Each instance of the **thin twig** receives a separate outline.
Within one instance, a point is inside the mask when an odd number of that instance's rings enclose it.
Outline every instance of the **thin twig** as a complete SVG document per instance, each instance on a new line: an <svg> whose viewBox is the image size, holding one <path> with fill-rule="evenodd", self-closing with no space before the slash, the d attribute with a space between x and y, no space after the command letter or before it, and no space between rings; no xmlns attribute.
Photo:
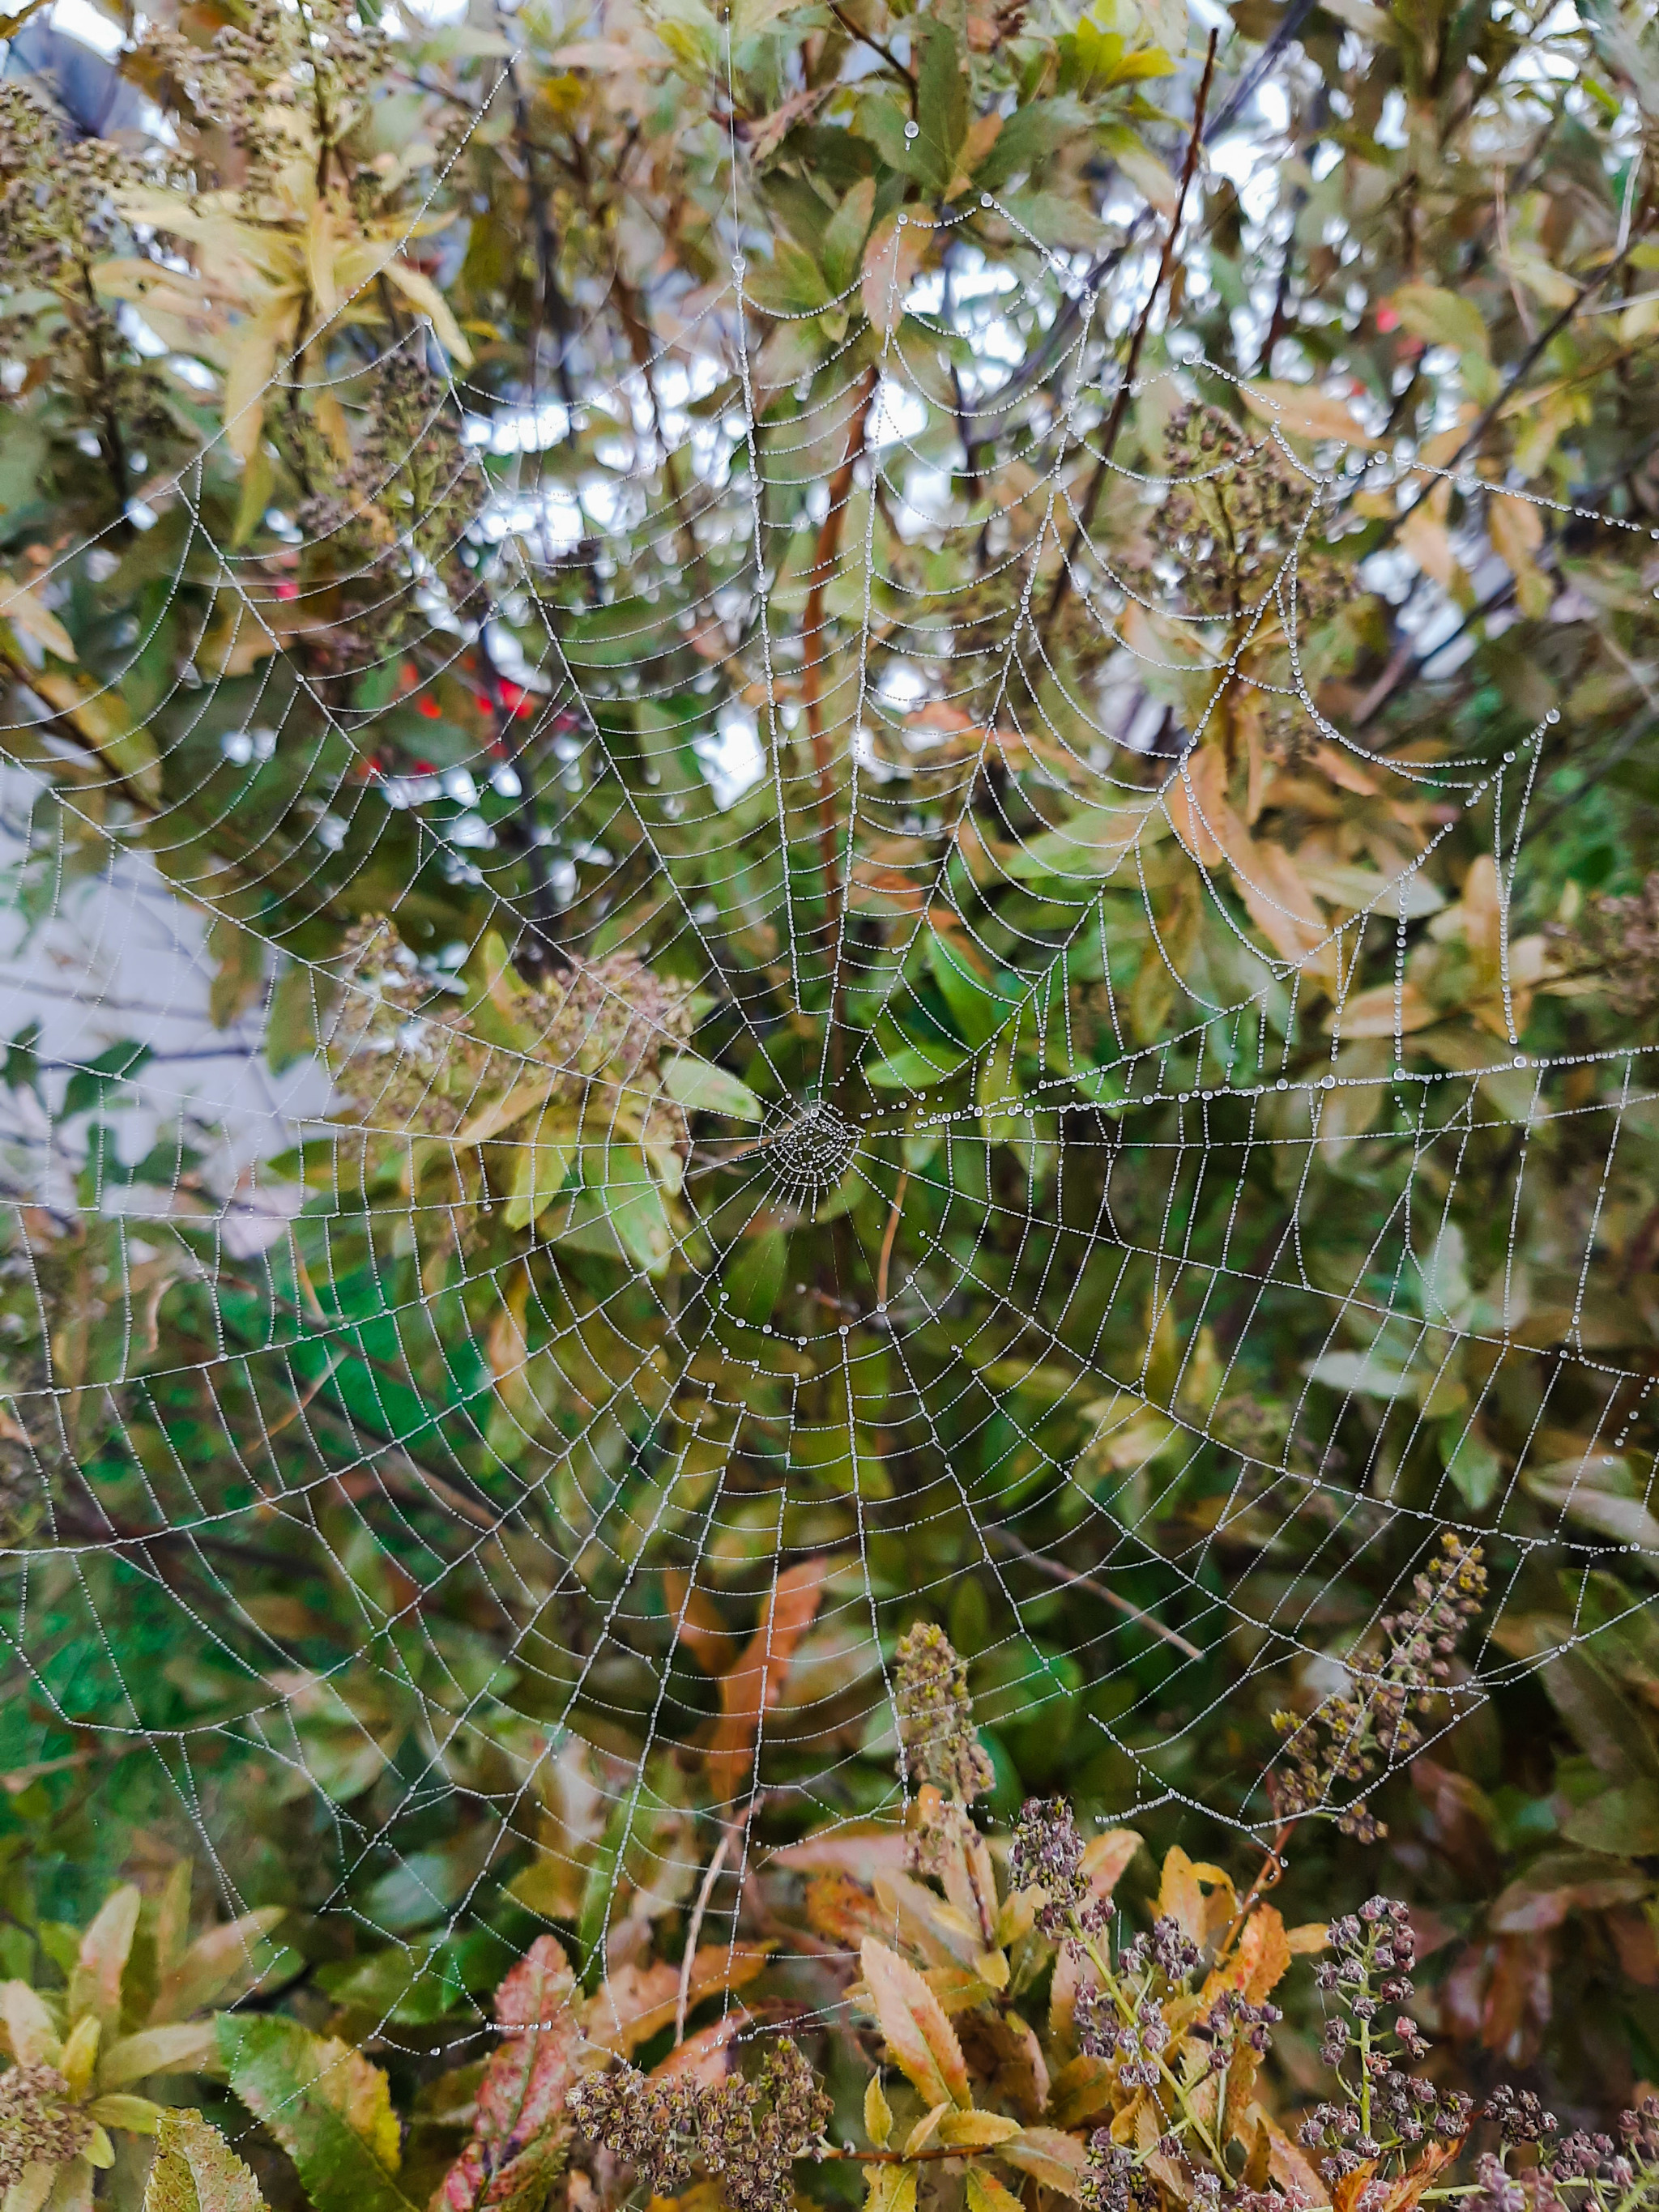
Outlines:
<svg viewBox="0 0 1659 2212"><path fill-rule="evenodd" d="M802 633L805 655L801 673L801 689L812 750L817 800L817 829L827 945L834 951L840 927L839 869L836 846L837 816L832 755L823 722L819 677L827 655L823 642L827 622L824 606L825 592L837 562L841 534L856 463L863 450L868 411L877 387L878 368L872 363L865 372L854 407L844 456L830 483L827 509L817 538L812 583L806 600ZM829 1018L832 1054L838 1054L840 1033L835 1002L839 992L839 962L835 963Z"/></svg>
<svg viewBox="0 0 1659 2212"><path fill-rule="evenodd" d="M917 99L917 83L915 76L897 58L887 45L859 27L836 0L829 0L830 9L850 38L871 49L904 84L914 113Z"/></svg>
<svg viewBox="0 0 1659 2212"><path fill-rule="evenodd" d="M880 1249L877 1281L877 1310L884 1314L887 1307L890 1266L903 1202L909 1178L909 1168L906 1165L902 1167L896 1188Z"/></svg>
<svg viewBox="0 0 1659 2212"><path fill-rule="evenodd" d="M1085 1590L1194 1660L1201 1660L1206 1655L1188 1640L1085 1572L1073 1570L1032 1549L1006 1530L990 1531L988 1538L1066 1587Z"/></svg>
<svg viewBox="0 0 1659 2212"><path fill-rule="evenodd" d="M677 2047L684 2042L692 1969L703 1921L715 1881L727 1856L734 1831L729 1827L724 1829L703 1876L688 1926L677 1996L674 2043Z"/></svg>
<svg viewBox="0 0 1659 2212"><path fill-rule="evenodd" d="M1175 208L1152 287L1136 324L1115 398L1102 434L1099 457L1048 605L1047 621L1052 624L1063 606L1069 590L1072 569L1087 535L1131 399L1139 364L1157 305L1171 272L1189 188L1196 171L1203 137L1204 117L1214 69L1219 33L1211 31Z"/></svg>
<svg viewBox="0 0 1659 2212"><path fill-rule="evenodd" d="M1410 505L1390 518L1370 550L1375 552L1388 545L1407 520L1470 453L1477 447L1500 412L1515 399L1523 380L1555 338L1570 325L1587 301L1614 276L1626 255L1622 253L1612 257L1600 272L1582 283L1571 301L1566 304L1535 337L1516 366L1503 390L1485 407L1454 453L1425 479L1422 489Z"/></svg>

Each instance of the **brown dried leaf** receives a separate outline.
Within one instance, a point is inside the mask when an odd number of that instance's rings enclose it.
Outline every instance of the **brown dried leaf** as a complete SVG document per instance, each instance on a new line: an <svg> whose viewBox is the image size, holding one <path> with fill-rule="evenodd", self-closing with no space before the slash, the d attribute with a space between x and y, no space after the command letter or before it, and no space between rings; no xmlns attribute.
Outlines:
<svg viewBox="0 0 1659 2212"><path fill-rule="evenodd" d="M830 1562L818 1555L781 1571L776 1578L763 1620L744 1653L720 1678L722 1710L713 1732L707 1761L711 1787L717 1798L734 1799L752 1771L756 1740L766 1711L777 1704L793 1655L816 1616Z"/></svg>
<svg viewBox="0 0 1659 2212"><path fill-rule="evenodd" d="M1269 380L1259 380L1241 386L1241 394L1251 411L1269 422L1275 423L1290 434L1318 441L1336 440L1354 447L1369 447L1376 442L1363 430L1345 403L1310 387Z"/></svg>
<svg viewBox="0 0 1659 2212"><path fill-rule="evenodd" d="M1086 2160L1085 2147L1077 2137L1053 2127L1041 2126L1024 2130L1018 2137L998 2147L998 2155L1036 2179L1042 2185L1074 2198L1079 2197Z"/></svg>
<svg viewBox="0 0 1659 2212"><path fill-rule="evenodd" d="M680 1968L663 1960L647 1966L626 1965L608 1978L589 2002L584 2025L587 2039L595 2046L625 2057L676 2016ZM767 1948L709 1944L700 1948L694 1958L688 1988L688 2010L716 1992L744 1986L762 1971L768 1955Z"/></svg>

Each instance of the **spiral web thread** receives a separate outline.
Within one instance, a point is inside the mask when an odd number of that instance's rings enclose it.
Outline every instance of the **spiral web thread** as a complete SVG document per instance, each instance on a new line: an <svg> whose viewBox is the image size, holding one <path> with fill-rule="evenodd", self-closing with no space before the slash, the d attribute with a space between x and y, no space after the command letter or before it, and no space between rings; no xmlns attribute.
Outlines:
<svg viewBox="0 0 1659 2212"><path fill-rule="evenodd" d="M705 1926L737 1941L738 1906L755 1868L749 1814L759 1792L801 1832L864 1807L847 1776L869 1772L868 1746L893 1747L890 1656L897 1626L911 1607L949 1613L954 1571L941 1584L928 1578L927 1529L965 1518L978 1553L971 1560L1030 1650L1026 1713L1062 1695L1027 1616L1051 1609L1054 1590L1074 1572L1101 1597L1094 1628L1069 1654L1095 1681L1134 1686L1123 1711L1091 1709L1079 1723L1091 1744L1110 1744L1138 1778L1124 1818L1178 1803L1259 1838L1270 1825L1257 1768L1212 1786L1170 1779L1145 1727L1224 1642L1244 1643L1246 1678L1273 1672L1288 1686L1300 1662L1323 1662L1320 1601L1346 1543L1399 1553L1402 1581L1419 1570L1445 1528L1503 1533L1533 1470L1526 1456L1477 1522L1443 1480L1437 1494L1408 1504L1369 1468L1330 1470L1320 1437L1309 1432L1334 1403L1306 1395L1297 1425L1280 1447L1255 1451L1188 1409L1183 1360L1160 1394L1148 1394L1158 1315L1182 1296L1195 1339L1212 1308L1243 1299L1231 1367L1269 1301L1293 1292L1316 1355L1370 1336L1382 1367L1444 1366L1467 1340L1537 1368L1540 1430L1551 1395L1569 1370L1602 1412L1593 1439L1608 1462L1644 1439L1651 1375L1596 1357L1580 1322L1596 1287L1597 1229L1651 1101L1644 1054L1614 1057L1618 1088L1586 1108L1566 1103L1567 1066L1521 1053L1507 921L1549 726L1503 755L1382 762L1321 713L1295 657L1303 538L1354 488L1352 466L1322 471L1269 418L1252 464L1278 456L1304 489L1301 535L1263 579L1258 620L1275 616L1290 640L1288 700L1308 718L1326 755L1442 810L1425 850L1346 912L1334 908L1297 959L1262 949L1222 894L1191 757L1170 758L1161 788L1147 785L1127 726L1104 726L1073 699L1071 721L1026 727L1010 702L1040 698L1045 629L1036 558L1044 544L1066 545L1070 589L1129 659L1146 657L1126 614L1146 592L1096 546L1070 481L1112 399L1121 336L1138 310L1151 265L1127 267L1098 294L1086 290L1079 256L1047 253L1008 208L997 213L1032 252L1036 269L1024 281L1050 317L1069 299L1073 336L1044 400L1042 464L1016 504L1021 530L990 526L988 576L1006 578L1006 610L970 651L993 670L963 690L951 663L969 650L948 625L950 592L896 629L879 611L912 587L878 571L874 477L891 511L938 540L965 530L947 504L963 473L961 451L943 471L928 434L950 412L940 362L927 350L947 313L974 342L981 436L992 441L1030 405L999 356L999 271L964 256L988 280L946 303L937 274L911 286L902 235L890 242L890 298L908 292L909 320L890 313L878 382L821 374L799 422L801 441L851 455L836 605L857 635L826 702L836 795L836 896L804 890L820 799L809 748L799 739L803 625L798 605L768 618L769 532L761 482L779 456L757 431L742 257L647 369L598 380L582 393L579 412L609 415L630 447L580 526L637 580L641 653L659 634L652 564L665 584L680 560L658 508L655 546L642 544L643 487L660 481L659 430L700 489L747 475L752 531L743 557L690 611L701 636L750 625L742 676L749 716L729 714L717 740L716 709L731 706L721 652L708 654L695 741L708 774L670 805L617 768L618 850L554 854L582 911L601 929L605 871L662 843L654 903L630 890L632 926L611 952L711 984L733 1048L767 1096L757 1131L717 1115L699 1124L685 1176L691 1227L666 1267L625 1267L608 1295L580 1311L550 1270L537 1278L540 1341L556 1346L580 1335L607 1374L602 1396L532 1481L498 1456L493 1465L477 1391L456 1377L444 1419L400 1427L397 1384L441 1341L434 1304L423 1294L350 1321L343 1286L280 1218L256 1266L270 1269L264 1341L249 1344L236 1326L224 1330L213 1373L238 1379L234 1428L228 1420L215 1448L239 1466L246 1483L235 1499L199 1492L189 1464L144 1462L150 1525L137 1533L56 1531L46 1556L78 1578L116 1692L84 1701L53 1675L36 1646L32 1592L43 1570L38 1546L10 1555L16 1601L5 1632L17 1675L79 1741L123 1752L136 1745L160 1763L235 1904L222 1824L231 1815L198 1781L198 1738L252 1752L328 1809L338 1876L328 1902L376 1938L404 1940L362 1898L392 1869L417 1890L434 1882L426 1860L403 1844L410 1824L449 1791L465 1793L501 1844L535 1835L540 1804L562 1774L578 1796L591 1792L590 1829L645 1804L659 1741L684 1725L684 1681L659 1656L643 1709L627 1708L642 1747L626 1755L592 1722L606 1704L608 1670L623 1655L638 1675L641 1634L684 1646L709 1595L730 1588L711 1561L735 1542L754 1568L829 1559L805 1650L771 1675L770 1625L783 1619L784 1583L730 1635L741 1667L761 1671L760 1727L708 1770L723 1789L721 1858L702 1875ZM971 1106L945 1109L898 1084L854 1111L846 1104L846 1071L866 1069L887 1050L829 994L816 1076L803 1085L778 1064L779 1024L763 1000L811 1006L821 977L857 978L861 942L851 918L885 897L914 944L926 928L964 945L975 968L982 956L1027 995L1010 1018L1036 1036L1043 1074L1001 1090L981 1075ZM1340 1058L1343 1011L1364 944L1396 943L1395 998L1405 992L1408 927L1422 863L1469 810L1490 804L1506 1040L1480 1067L1409 1066L1397 1031L1383 1066L1352 1074ZM541 453L530 439L513 478L487 476L479 455L493 404L446 365L423 328L391 346L437 373L446 418L471 426L459 482L453 488L473 542L494 547L486 580L496 626L518 641L523 720L515 758L550 732L607 763L607 720L600 702L648 702L648 690L566 644L557 610L535 587L568 562L568 495L541 481ZM951 1215L963 1157L1032 1134L1045 1113L1052 1171L1012 1224L1022 1246L1041 1242L1073 1173L1104 1148L1139 1143L1139 1174L1159 1178L1165 1223L1149 1253L1119 1235L1108 1202L1075 1242L1087 1257L1074 1285L1150 1259L1157 1290L1139 1368L1097 1365L1098 1332L1068 1328L1073 1291L1057 1292L1040 1268L1043 1309L1012 1301ZM1528 1346L1516 1328L1509 1282L1438 1307L1419 1256L1448 1218L1464 1148L1493 1115L1493 1081L1516 1094L1504 1108L1516 1151L1505 1188L1490 1194L1516 1218L1523 1204L1528 1148L1558 1119L1588 1112L1599 1126L1600 1182L1575 1223L1577 1291L1568 1324L1548 1346ZM882 1454L894 1486L820 1481L799 1501L787 1483L728 1493L726 1471L684 1487L653 1439L665 1406L695 1396L715 1436L735 1438L750 1417L742 1382L794 1374L795 1395L829 1375L843 1396L846 1434L856 1437L868 1362L879 1362L885 1400ZM1024 777L1074 810L1079 800L1142 810L1108 873L1083 847L1073 866L1047 832L1045 879L1074 883L1048 899L1070 907L1064 936L1032 938L1012 955L980 946L950 861L985 769ZM767 1211L800 1224L848 1190L873 1194L883 1222L895 1218L905 1187L931 1192L944 1223L890 1273L878 1310L836 1279L852 1215L815 1247L820 1322L792 1342L732 1311L723 1272L744 1230ZM984 1300L991 1331L1033 1372L1054 1357L1076 1401L1094 1408L1089 1444L1057 1460L1014 1416L1010 1446L1042 1466L1036 1528L1029 1489L1007 1505L954 1469L963 1403L982 1387L970 1340L953 1368L917 1351L923 1332L948 1321L948 1288L958 1285ZM530 916L497 882L477 791L512 793L519 771L498 754L479 754L442 792L396 787L368 764L349 717L313 696L306 701L354 760L313 829L320 904L324 868L361 823L397 805L416 827L420 858L478 891L491 928L520 946ZM1399 1163L1386 1237L1354 1258L1345 1287L1319 1285L1303 1270L1298 1195L1278 1245L1241 1254L1232 1239L1245 1167L1261 1147L1279 1147L1304 1164L1321 1144ZM417 1120L456 1041L439 1013L410 1018L378 1060L368 1101L345 1126L329 1109L301 1121L295 1133L311 1192L308 1218L343 1232L363 1206L399 1211L363 1181L364 1133L395 1140ZM239 1710L197 1726L156 1726L148 1711L155 1686L122 1674L86 1569L115 1552L170 1612L184 1645L217 1663L240 1686ZM1130 886L1172 991L1164 1034L1099 1063L1073 1044L1069 963L1109 936L1114 905ZM326 1555L361 1607L362 1647L335 1668L298 1668L279 1635L239 1587L238 1540L292 1562L296 1579ZM1617 1560L1640 1574L1652 1530L1640 1468L1615 1512L1589 1462L1554 1492L1547 1534L1508 1528L1517 1559L1540 1552L1587 1590L1596 1568ZM1182 809L1206 893L1241 947L1237 975L1255 979L1212 997L1164 943L1146 866L1153 830ZM331 1702L331 1675L368 1668L425 1748L390 1809L367 1815L338 1764L355 1744L370 1772L388 1760L370 1720ZM1231 1520L1249 1517L1259 1546L1322 1515L1329 1551L1317 1546L1295 1592L1269 1613L1240 1599L1214 1553ZM191 512L191 561L204 561L276 650L258 662L273 701L291 665L257 564L211 539L190 471L150 498ZM729 857L732 878L769 835L808 864L785 866L775 890L748 895L756 933L776 941L771 974L725 957L707 884ZM125 1295L131 1350L100 1381L110 1413L124 1432L157 1423L178 1373L144 1354L145 1320L136 1290ZM1566 1648L1582 1632L1576 1618L1548 1649L1518 1651L1504 1637L1505 1589L1498 1586L1469 1655L1470 1678L1448 1704L1446 1726L1493 1687ZM1182 1480L1188 1459L1218 1443L1235 1465L1234 1483L1218 1513L1176 1547L1153 1542L1162 1501ZM453 1652L426 1625L451 1582L495 1595L490 1663L462 1680ZM70 1389L46 1372L7 1402L43 1496ZM514 1705L514 1680L539 1667L537 1624L561 1607L581 1623L559 1700L543 1699L533 1725ZM380 1437L325 1426L313 1411L320 1390L342 1361L386 1385ZM372 1020L379 1000L369 966L314 971L314 1010L325 1043ZM1291 1074L1302 971L1322 964L1334 978L1329 1067ZM66 851L104 837L95 785L25 794ZM445 629L425 580L407 565L390 586L422 614L422 647L441 668L477 641L477 621ZM29 1249L25 1217L58 1155L50 1127L15 1148L14 1253ZM658 1863L635 1854L635 1890L686 1902L710 1847L687 1855L684 1833ZM243 714L222 749L252 786L273 742L289 743L282 715ZM498 1852L459 1887L429 1887L428 1931L448 1935L467 1925ZM246 1184L224 1210L216 1258L191 1247L214 1305L250 1256L231 1233ZM608 1078L586 1088L586 1143L607 1144L630 1085ZM418 1255L458 1235L452 1207L406 1204L402 1229ZM1194 1249L1198 1190L1218 1179L1234 1188L1220 1243ZM501 1139L453 1144L457 1192L476 1197ZM1195 361L1144 380L1189 398L1218 391L1223 372ZM712 426L686 411L722 373L735 370L744 397ZM774 1462L821 1464L820 1437L792 1411ZM678 1051L686 1041L659 1008L641 1020L640 1056ZM1425 491L1447 473L1382 452L1366 465ZM704 846L694 891L675 872L684 832L732 824ZM1114 1583L1154 1561L1162 1600L1129 1601ZM166 1237L161 1223L124 1221L121 1263ZM1398 1443L1423 1417L1402 1394L1388 1412L1385 1432ZM1258 921L1276 912L1293 928L1283 885L1256 885ZM927 791L925 824L917 817L928 745L953 765ZM315 1771L319 1712L327 1712L336 1768ZM992 1177L984 1218L1007 1226L1006 1183ZM1007 1027L968 1058L1014 1062ZM517 419L532 424L561 411L532 392ZM1236 679L1239 652L1214 668L1218 701ZM1151 495L1157 481L1109 464L1116 482ZM1212 1137L1219 1099L1247 1133ZM953 753L947 740L966 711L975 744ZM1169 1739L1209 1725L1200 1698ZM295 1479L288 1446L303 1437L310 1474ZM1345 1354L1352 1388L1364 1391L1364 1352ZM1115 1486L1082 1478L1106 1450ZM64 580L94 548L77 547L54 565ZM927 1018L902 979L896 1012ZM493 1270L502 1312L516 1262ZM755 739L746 790L733 745ZM562 1231L561 1200L537 1234L555 1242ZM893 1572L894 1554L920 1564L908 1589ZM1031 849L1029 832L1001 823L1016 854ZM488 1080L499 1086L508 1048L495 1046ZM181 1097L173 1103L181 1144L194 1125ZM216 685L203 684L196 707L210 720ZM933 648L918 649L931 617L945 633ZM606 981L582 1018L604 1020ZM584 1735L601 1737L605 1757L588 1762ZM886 1809L896 1816L906 1791L895 1780ZM838 1716L824 1748L819 1711ZM1073 732L1085 726L1091 750L1080 756ZM649 1332L637 1327L641 1304L654 1310Z"/></svg>

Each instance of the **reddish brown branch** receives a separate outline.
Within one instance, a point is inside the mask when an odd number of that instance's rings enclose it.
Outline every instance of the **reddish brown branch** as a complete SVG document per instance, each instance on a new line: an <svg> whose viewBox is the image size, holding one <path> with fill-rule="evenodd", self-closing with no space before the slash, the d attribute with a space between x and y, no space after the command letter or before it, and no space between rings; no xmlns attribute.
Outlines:
<svg viewBox="0 0 1659 2212"><path fill-rule="evenodd" d="M817 540L812 584L806 602L803 628L805 657L800 684L813 756L817 805L817 829L827 939L832 963L831 1003L829 1011L832 1059L839 1073L840 1049L836 1011L840 964L837 950L841 904L836 837L837 817L833 759L823 712L819 678L827 657L825 591L837 564L841 536L857 461L864 448L866 423L877 385L878 369L873 363L865 371L858 392L844 456L830 482L828 506Z"/></svg>

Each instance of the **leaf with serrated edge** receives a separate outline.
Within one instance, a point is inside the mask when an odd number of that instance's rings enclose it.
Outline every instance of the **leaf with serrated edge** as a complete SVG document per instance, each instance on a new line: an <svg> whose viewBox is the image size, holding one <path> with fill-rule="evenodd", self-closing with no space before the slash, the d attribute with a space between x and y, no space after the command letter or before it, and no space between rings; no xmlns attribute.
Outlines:
<svg viewBox="0 0 1659 2212"><path fill-rule="evenodd" d="M967 2212L1022 2212L1020 2201L995 2178L970 2166L967 2175L966 2198Z"/></svg>
<svg viewBox="0 0 1659 2212"><path fill-rule="evenodd" d="M885 2148L890 2136L893 2116L884 2094L878 2075L874 2075L866 2087L863 2110L866 2131L872 2144L878 2148Z"/></svg>
<svg viewBox="0 0 1659 2212"><path fill-rule="evenodd" d="M997 2154L1048 2187L1075 2198L1079 2196L1085 2160L1085 2148L1077 2138L1053 2127L1041 2126L1024 2130L1019 2136L997 2147Z"/></svg>
<svg viewBox="0 0 1659 2212"><path fill-rule="evenodd" d="M979 2111L951 2112L941 2119L938 2130L939 2143L945 2147L965 2149L988 2148L1003 2144L1021 2132L1020 2123L1006 2115Z"/></svg>
<svg viewBox="0 0 1659 2212"><path fill-rule="evenodd" d="M860 1950L861 1966L880 2028L894 2059L930 2106L948 2101L966 2108L971 2100L964 2059L955 2032L942 2006L918 1971L872 1936L866 1938Z"/></svg>
<svg viewBox="0 0 1659 2212"><path fill-rule="evenodd" d="M391 2177L399 2158L399 2133L385 2074L339 2040L320 2038L289 2018L221 2015L218 2023L220 2047L234 2092L272 2133L292 2160L316 2212L404 2212L410 2203Z"/></svg>
<svg viewBox="0 0 1659 2212"><path fill-rule="evenodd" d="M156 2148L145 2189L143 2212L264 2212L264 2203L252 2173L210 2124L191 2111L163 2112L157 2133Z"/></svg>
<svg viewBox="0 0 1659 2212"><path fill-rule="evenodd" d="M870 2170L865 2212L916 2212L918 2173L915 2166L893 2163L881 2163Z"/></svg>

